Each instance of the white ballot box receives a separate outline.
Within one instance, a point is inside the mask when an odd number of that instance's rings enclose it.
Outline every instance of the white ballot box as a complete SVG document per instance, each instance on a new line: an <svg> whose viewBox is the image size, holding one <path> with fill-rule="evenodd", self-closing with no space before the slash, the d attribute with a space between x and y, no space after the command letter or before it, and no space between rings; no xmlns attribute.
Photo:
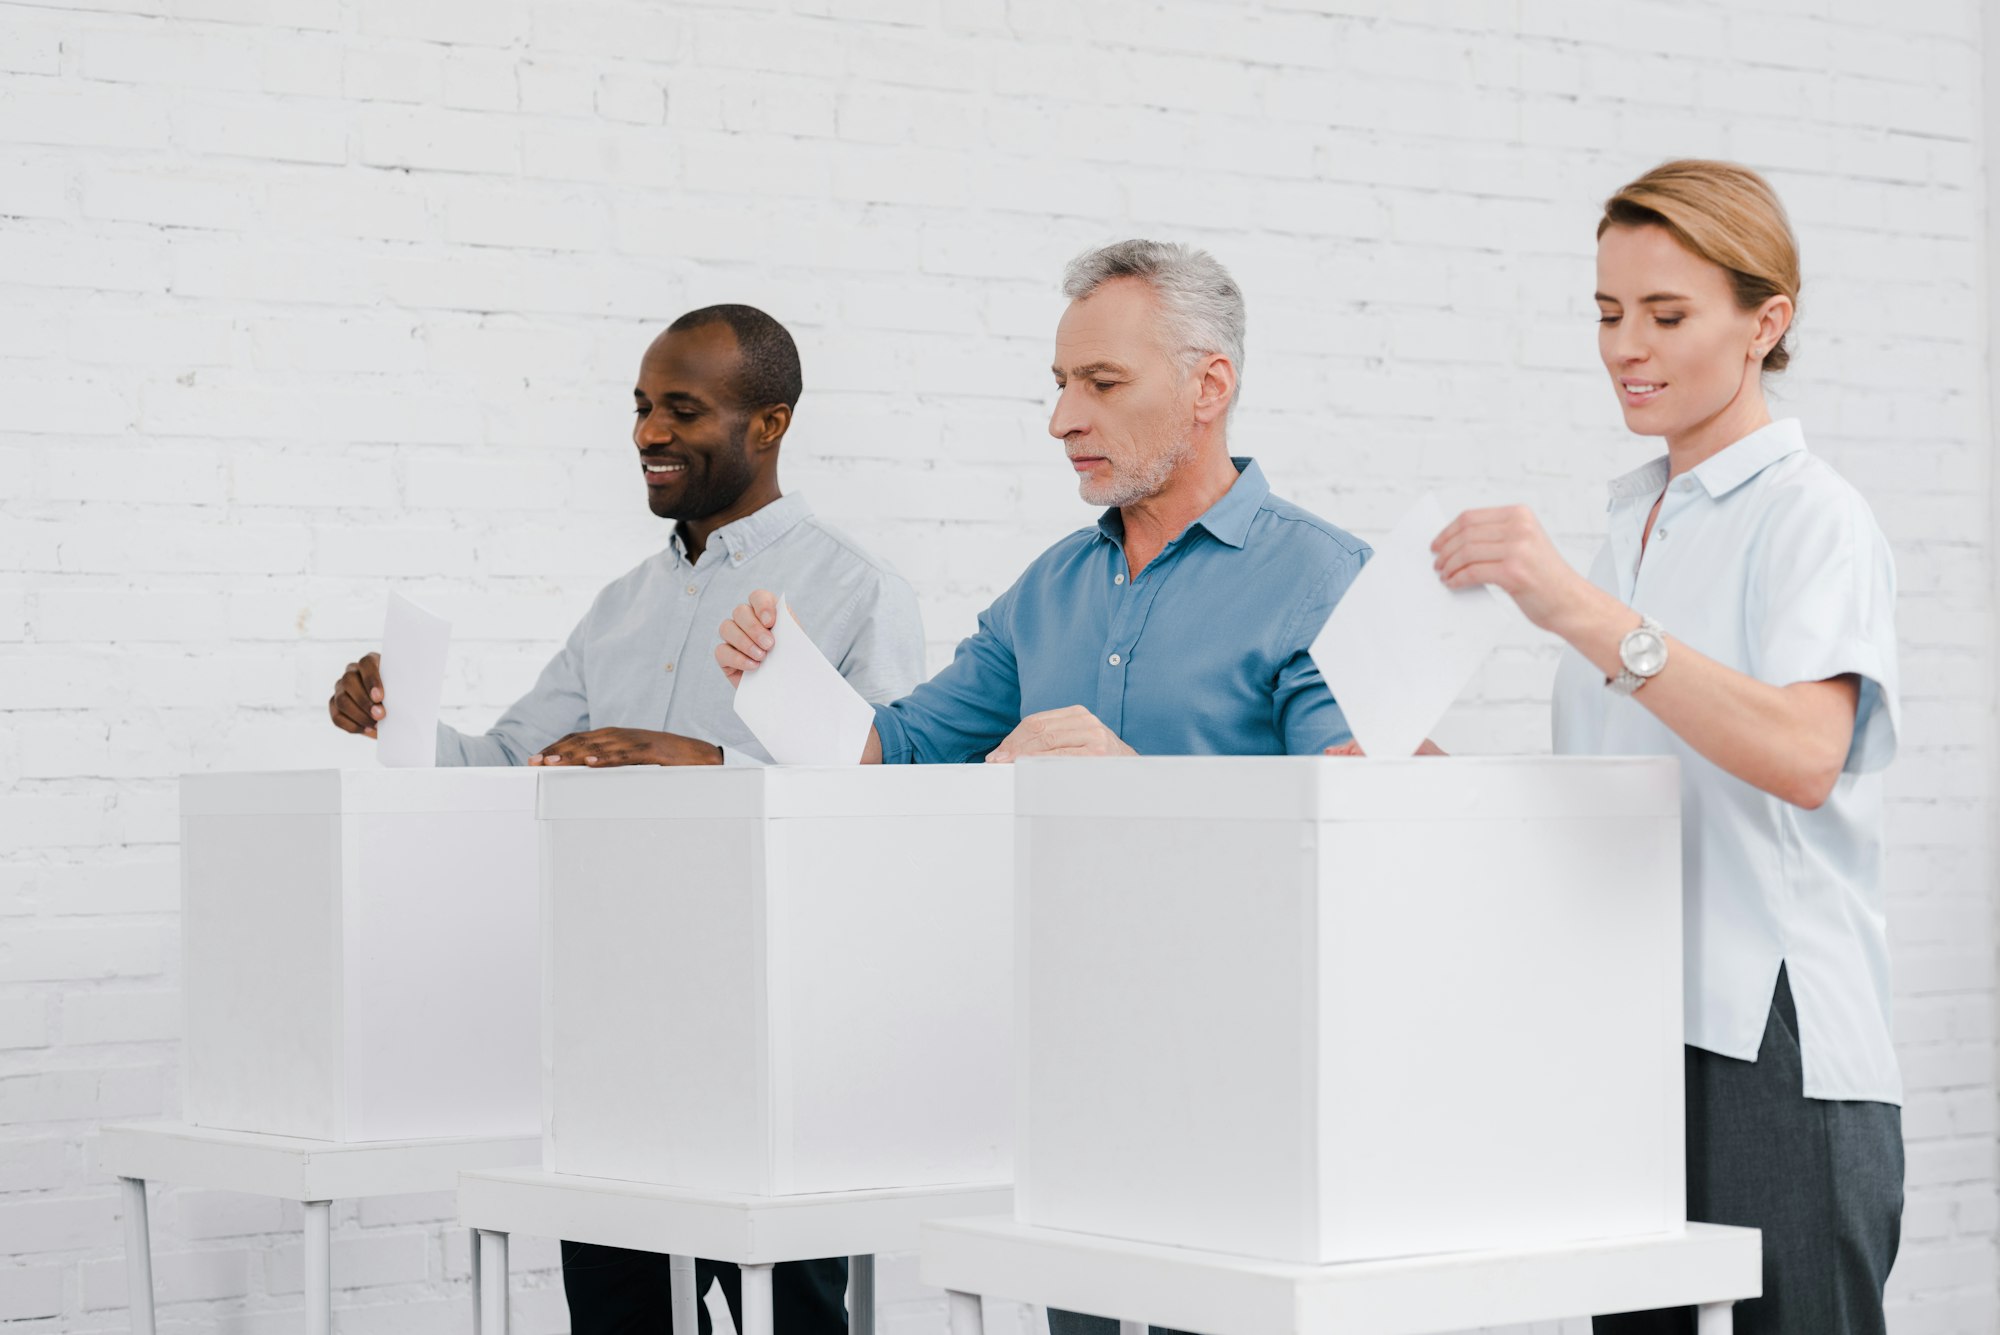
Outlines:
<svg viewBox="0 0 2000 1335"><path fill-rule="evenodd" d="M1011 1170L1013 775L1005 766L638 769L548 772L543 781L547 1167L554 1171L702 1190L777 1195L1007 1180Z"/></svg>
<svg viewBox="0 0 2000 1335"><path fill-rule="evenodd" d="M186 1014L185 1118L199 1126L345 1142L535 1134L539 1124L539 914L535 770L453 768L187 775L181 782L183 979Z"/></svg>
<svg viewBox="0 0 2000 1335"><path fill-rule="evenodd" d="M1032 761L1020 766L1017 1218L1038 1226L1307 1264L1653 1234L1684 1225L1678 766L1672 759L1503 758L1378 760L1277 757Z"/></svg>

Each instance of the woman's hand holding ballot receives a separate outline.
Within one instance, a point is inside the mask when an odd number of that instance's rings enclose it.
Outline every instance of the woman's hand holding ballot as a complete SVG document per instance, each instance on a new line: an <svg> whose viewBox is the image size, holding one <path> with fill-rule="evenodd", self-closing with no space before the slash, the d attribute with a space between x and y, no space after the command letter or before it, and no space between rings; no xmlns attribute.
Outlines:
<svg viewBox="0 0 2000 1335"><path fill-rule="evenodd" d="M1524 506L1467 510L1454 519L1433 541L1434 565L1445 585L1457 590L1488 583L1507 593L1535 626L1570 639L1591 619L1622 620L1618 601L1592 584L1561 555L1531 510Z"/></svg>
<svg viewBox="0 0 2000 1335"><path fill-rule="evenodd" d="M1661 634L1665 661L1631 696L1699 753L1734 777L1807 810L1823 804L1840 776L1853 732L1860 683L1854 675L1777 686L1754 679ZM1559 636L1611 681L1625 669L1620 644L1642 622L1641 615L1570 567L1526 506L1465 511L1433 543L1439 577L1455 589L1490 583L1506 592L1535 626Z"/></svg>

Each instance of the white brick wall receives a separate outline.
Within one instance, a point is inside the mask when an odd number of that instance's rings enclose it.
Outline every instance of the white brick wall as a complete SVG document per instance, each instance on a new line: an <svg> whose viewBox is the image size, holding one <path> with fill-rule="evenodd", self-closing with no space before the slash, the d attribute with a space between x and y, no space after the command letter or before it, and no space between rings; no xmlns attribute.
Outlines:
<svg viewBox="0 0 2000 1335"><path fill-rule="evenodd" d="M1083 246L1139 232L1210 244L1247 286L1253 322L1239 435L1287 495L1364 534L1379 534L1417 493L1537 504L1578 561L1595 545L1603 479L1640 459L1595 371L1589 267L1595 202L1664 155L1729 155L1765 168L1793 207L1808 264L1799 363L1783 388L1823 451L1866 490L1896 545L1903 579L1907 738L1891 783L1891 905L1910 1154L1905 1249L1892 1284L1898 1335L2000 1329L1991 757L1992 487L1981 275L1989 266L1980 6L1971 0L1432 0L1096 0L775 0L709 5L629 0L0 0L0 1079L0 1317L31 1331L123 1328L116 1198L82 1150L96 1121L178 1111L174 776L184 770L367 762L322 714L332 675L373 636L385 582L436 602L459 623L452 718L480 725L523 687L595 588L662 541L628 474L627 393L639 350L666 318L718 299L765 305L799 335L809 382L786 465L789 484L901 566L922 591L936 662L1030 554L1088 517L1042 428L1058 266ZM300 1288L296 1206L171 1189L154 1206L163 1317L189 1328L294 1329ZM463 1330L468 1260L445 1197L342 1204L333 1266L346 1331ZM1524 631L1492 661L1439 737L1465 751L1543 749L1551 647ZM519 1328L565 1326L552 1243L520 1249ZM935 1335L942 1308L900 1260L884 1264L884 1323L898 1335Z"/></svg>

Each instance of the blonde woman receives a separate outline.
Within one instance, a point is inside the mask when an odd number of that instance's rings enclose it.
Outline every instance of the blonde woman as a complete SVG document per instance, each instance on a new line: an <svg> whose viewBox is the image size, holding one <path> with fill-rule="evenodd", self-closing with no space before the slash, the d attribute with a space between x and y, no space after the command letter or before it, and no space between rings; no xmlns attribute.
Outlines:
<svg viewBox="0 0 2000 1335"><path fill-rule="evenodd" d="M1691 1219L1763 1229L1764 1295L1737 1308L1741 1334L1831 1335L1883 1331L1882 1291L1899 1243L1904 1167L1880 873L1883 770L1896 749L1898 718L1893 566L1887 544L1864 498L1809 449L1799 422L1771 418L1762 381L1785 367L1800 284L1796 245L1779 200L1761 176L1729 163L1679 160L1653 170L1611 196L1598 227L1597 288L1601 357L1632 432L1665 439L1667 454L1610 483L1609 538L1586 579L1566 563L1527 509L1473 510L1458 517L1434 542L1438 573L1449 586L1498 585L1539 626L1568 642L1554 690L1554 749L1565 754L1674 754L1682 765L1688 1206ZM1599 1333L1695 1331L1692 1310L1599 1317Z"/></svg>

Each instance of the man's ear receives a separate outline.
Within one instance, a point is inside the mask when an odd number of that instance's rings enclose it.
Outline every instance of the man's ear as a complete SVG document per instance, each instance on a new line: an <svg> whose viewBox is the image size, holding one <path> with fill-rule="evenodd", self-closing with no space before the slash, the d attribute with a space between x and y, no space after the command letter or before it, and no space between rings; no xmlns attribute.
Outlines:
<svg viewBox="0 0 2000 1335"><path fill-rule="evenodd" d="M774 404L758 410L751 415L747 438L752 447L761 451L776 447L787 431L792 417L792 408L784 404Z"/></svg>
<svg viewBox="0 0 2000 1335"><path fill-rule="evenodd" d="M1237 386L1236 370L1228 358L1219 354L1207 354L1195 369L1196 379L1195 420L1202 425L1208 425L1224 418L1234 398Z"/></svg>

